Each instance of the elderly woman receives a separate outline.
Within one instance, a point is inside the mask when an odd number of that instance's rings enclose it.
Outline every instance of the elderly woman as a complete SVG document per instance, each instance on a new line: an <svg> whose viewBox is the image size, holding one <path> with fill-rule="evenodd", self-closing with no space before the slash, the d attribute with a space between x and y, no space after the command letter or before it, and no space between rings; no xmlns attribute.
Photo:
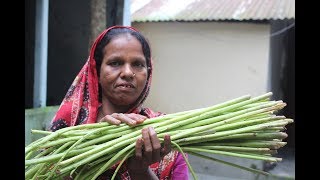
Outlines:
<svg viewBox="0 0 320 180"><path fill-rule="evenodd" d="M89 57L87 61L75 79L68 91L58 111L52 121L51 126L52 131L66 127L89 123L94 123L104 121L116 125L123 123L133 126L142 123L146 118L150 118L162 115L162 113L153 111L149 108L141 107L149 92L152 76L152 63L150 46L142 34L132 27L120 26L114 26L107 29L100 34L95 41L91 49ZM142 129L142 138L136 140L135 151L135 155L127 160L118 172L117 177L119 179L188 179L188 168L181 154L177 151L171 149L170 135L166 135L162 147L155 131L152 127ZM110 179L116 167L116 165L99 177L99 179Z"/></svg>

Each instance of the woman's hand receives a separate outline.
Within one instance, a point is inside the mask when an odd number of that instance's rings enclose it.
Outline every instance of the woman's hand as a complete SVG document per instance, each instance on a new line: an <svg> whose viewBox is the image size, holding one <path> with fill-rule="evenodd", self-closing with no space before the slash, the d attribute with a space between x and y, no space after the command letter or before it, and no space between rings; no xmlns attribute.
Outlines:
<svg viewBox="0 0 320 180"><path fill-rule="evenodd" d="M167 154L171 151L171 142L170 137L169 135L165 135L164 140L164 145L165 146L161 147L160 141L153 127L150 127L142 129L142 138L137 140L136 142L135 151L135 156L129 158L128 163L128 168L130 176L134 179L139 179L147 177L151 177L148 179L156 179L156 177L154 173L149 169L149 165L154 164L152 163L158 162Z"/></svg>
<svg viewBox="0 0 320 180"><path fill-rule="evenodd" d="M107 115L100 120L100 122L107 122L114 125L118 125L122 123L125 123L130 126L135 126L135 125L143 123L147 118L148 117L138 114L132 113L128 114L120 113L114 113L110 115Z"/></svg>

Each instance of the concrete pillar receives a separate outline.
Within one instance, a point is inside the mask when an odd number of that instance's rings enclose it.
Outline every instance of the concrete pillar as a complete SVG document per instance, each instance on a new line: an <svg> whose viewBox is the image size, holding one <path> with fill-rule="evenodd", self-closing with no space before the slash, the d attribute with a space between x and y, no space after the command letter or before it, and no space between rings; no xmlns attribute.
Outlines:
<svg viewBox="0 0 320 180"><path fill-rule="evenodd" d="M48 24L49 4L48 0L37 0L36 3L36 18L35 41L35 66L34 73L35 71L34 78L34 95L33 106L34 108L41 107L45 107L46 105L47 91L47 65L48 37Z"/></svg>

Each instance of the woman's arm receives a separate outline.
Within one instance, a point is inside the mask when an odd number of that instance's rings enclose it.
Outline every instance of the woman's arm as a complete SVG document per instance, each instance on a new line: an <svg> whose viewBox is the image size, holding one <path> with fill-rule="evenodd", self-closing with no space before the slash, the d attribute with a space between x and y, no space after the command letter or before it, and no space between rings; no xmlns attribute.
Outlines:
<svg viewBox="0 0 320 180"><path fill-rule="evenodd" d="M131 179L136 180L143 180L141 179L150 180L159 180L159 179L153 171L149 168L146 168L148 169L144 172L137 172L133 170L129 170L129 174L131 178Z"/></svg>

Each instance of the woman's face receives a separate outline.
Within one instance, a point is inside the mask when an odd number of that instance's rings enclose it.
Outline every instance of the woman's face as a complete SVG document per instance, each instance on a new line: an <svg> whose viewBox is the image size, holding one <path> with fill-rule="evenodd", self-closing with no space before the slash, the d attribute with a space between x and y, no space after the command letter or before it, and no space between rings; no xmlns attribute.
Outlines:
<svg viewBox="0 0 320 180"><path fill-rule="evenodd" d="M102 99L109 101L115 105L121 106L125 106L130 105L136 101L139 96L142 92L146 84L147 78L147 68L146 59L143 53L142 46L138 40L133 36L129 34L120 34L112 39L104 48L102 64L101 63L99 82L102 88Z"/></svg>

